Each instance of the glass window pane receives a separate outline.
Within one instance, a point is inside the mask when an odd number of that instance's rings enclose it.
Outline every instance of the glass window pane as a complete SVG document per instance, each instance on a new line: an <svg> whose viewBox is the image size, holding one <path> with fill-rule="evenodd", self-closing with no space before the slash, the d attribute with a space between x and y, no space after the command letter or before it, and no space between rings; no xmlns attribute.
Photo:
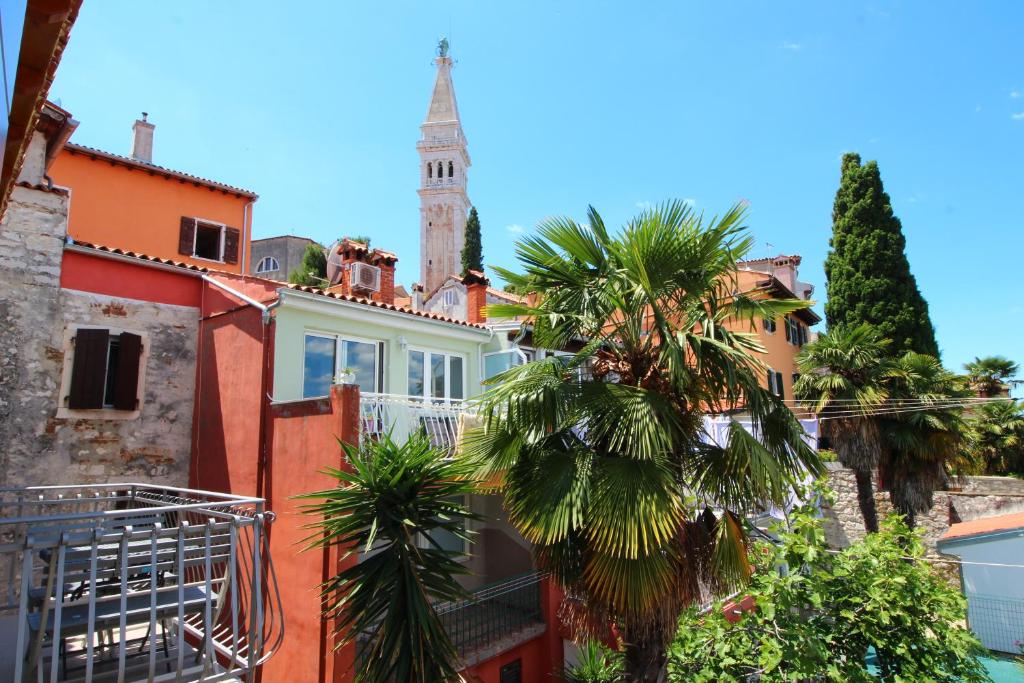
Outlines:
<svg viewBox="0 0 1024 683"><path fill-rule="evenodd" d="M453 399L460 399L464 398L463 393L463 386L464 382L463 375L463 360L461 357L451 356L449 360L450 364L450 384L449 397Z"/></svg>
<svg viewBox="0 0 1024 683"><path fill-rule="evenodd" d="M436 529L429 533L431 537L439 546L443 550L456 553L462 553L464 550L464 541L452 532L445 529Z"/></svg>
<svg viewBox="0 0 1024 683"><path fill-rule="evenodd" d="M305 340L304 372L303 379L303 398L328 396L330 392L330 388L335 370L335 340L331 338L310 335L306 335Z"/></svg>
<svg viewBox="0 0 1024 683"><path fill-rule="evenodd" d="M431 364L431 397L436 398L445 398L445 356L440 354L430 354Z"/></svg>
<svg viewBox="0 0 1024 683"><path fill-rule="evenodd" d="M359 386L361 392L378 392L377 381L377 371L376 344L363 342L344 341L344 349L343 366L355 372L355 381Z"/></svg>
<svg viewBox="0 0 1024 683"><path fill-rule="evenodd" d="M489 379L497 375L510 369L514 366L522 364L523 360L518 349L511 349L506 351L490 353L484 355L484 380Z"/></svg>
<svg viewBox="0 0 1024 683"><path fill-rule="evenodd" d="M408 394L412 396L424 396L424 353L419 351L410 351L408 357Z"/></svg>

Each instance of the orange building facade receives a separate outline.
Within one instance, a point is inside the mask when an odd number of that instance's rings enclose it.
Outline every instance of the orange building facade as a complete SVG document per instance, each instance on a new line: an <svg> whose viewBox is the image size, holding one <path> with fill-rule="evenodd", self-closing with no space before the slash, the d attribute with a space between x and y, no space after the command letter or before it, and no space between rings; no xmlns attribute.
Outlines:
<svg viewBox="0 0 1024 683"><path fill-rule="evenodd" d="M57 154L49 170L54 183L70 190L69 236L76 241L107 246L234 273L246 273L249 266L253 206L258 196L253 192L155 165L150 161L152 154L152 124L140 119L135 125L136 140L131 158L67 142Z"/></svg>
<svg viewBox="0 0 1024 683"><path fill-rule="evenodd" d="M812 309L805 309L773 321L761 320L755 322L754 330L765 350L762 360L767 368L761 384L788 402L792 407L794 398L793 385L799 375L795 358L804 345L812 341L817 335L810 329L822 320ZM797 272L802 257L795 255L781 255L776 257L739 262L736 285L739 291L762 296L768 298L810 300L814 286L799 281ZM732 322L727 326L736 331L750 331L747 323Z"/></svg>

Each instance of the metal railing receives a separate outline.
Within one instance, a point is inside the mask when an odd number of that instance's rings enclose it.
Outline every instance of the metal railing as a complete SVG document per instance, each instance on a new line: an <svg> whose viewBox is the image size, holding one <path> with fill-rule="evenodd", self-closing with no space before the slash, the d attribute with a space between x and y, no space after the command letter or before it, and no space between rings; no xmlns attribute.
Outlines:
<svg viewBox="0 0 1024 683"><path fill-rule="evenodd" d="M447 451L449 455L454 454L461 434L466 425L467 416L472 414L470 406L463 400L440 400L398 395L366 392L362 394L360 402L361 422L361 439L376 439L389 432L396 442L402 443L417 430L424 431L434 446Z"/></svg>
<svg viewBox="0 0 1024 683"><path fill-rule="evenodd" d="M480 588L468 598L454 603L446 603L436 606L437 613L446 631L461 655L465 657L480 649L499 642L512 639L526 628L544 623L541 607L541 582L545 575L535 572L530 572Z"/></svg>
<svg viewBox="0 0 1024 683"><path fill-rule="evenodd" d="M0 489L0 620L14 637L5 670L0 667L0 679L16 681L179 681L250 680L257 667L268 659L284 638L281 606L266 533L274 514L265 510L263 499L144 484L106 484Z"/></svg>
<svg viewBox="0 0 1024 683"><path fill-rule="evenodd" d="M968 622L971 629L983 646L991 650L1018 655L1021 650L1021 644L1024 640L1024 598L1008 596L990 595L966 592L968 607Z"/></svg>

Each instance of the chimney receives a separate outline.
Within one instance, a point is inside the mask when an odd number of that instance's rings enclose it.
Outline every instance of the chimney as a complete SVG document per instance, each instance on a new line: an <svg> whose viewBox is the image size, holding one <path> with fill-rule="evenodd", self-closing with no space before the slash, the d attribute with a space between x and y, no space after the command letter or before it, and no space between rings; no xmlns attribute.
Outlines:
<svg viewBox="0 0 1024 683"><path fill-rule="evenodd" d="M152 164L153 149L153 138L155 125L147 121L148 112L142 112L142 118L135 121L132 128L133 132L133 139L131 156L134 160Z"/></svg>
<svg viewBox="0 0 1024 683"><path fill-rule="evenodd" d="M461 280L467 291L467 308L466 321L472 324L482 324L487 322L486 305L487 289L490 283L482 271L469 270Z"/></svg>
<svg viewBox="0 0 1024 683"><path fill-rule="evenodd" d="M395 254L379 249L369 250L366 244L354 240L344 239L336 246L334 254L328 254L329 259L333 258L341 265L335 273L329 273L331 283L327 291L366 298L393 306L395 297L394 286L395 265L398 259ZM364 263L380 268L379 287L377 291L368 291L352 287L353 263Z"/></svg>

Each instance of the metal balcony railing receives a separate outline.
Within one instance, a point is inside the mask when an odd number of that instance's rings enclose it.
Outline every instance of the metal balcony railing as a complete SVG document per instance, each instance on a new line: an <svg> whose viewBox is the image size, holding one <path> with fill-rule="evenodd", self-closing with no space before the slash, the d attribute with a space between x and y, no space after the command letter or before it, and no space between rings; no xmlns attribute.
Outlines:
<svg viewBox="0 0 1024 683"><path fill-rule="evenodd" d="M545 576L536 572L530 572L480 588L468 598L458 602L441 604L435 608L445 629L461 656L467 657L476 651L497 643L513 641L528 628L544 624L541 606L541 581Z"/></svg>
<svg viewBox="0 0 1024 683"><path fill-rule="evenodd" d="M267 526L273 517L261 499L137 483L0 489L0 627L10 634L9 651L0 656L0 679L15 681L193 681L250 680L256 669L267 660L283 640L283 621L276 579L268 549Z"/></svg>
<svg viewBox="0 0 1024 683"><path fill-rule="evenodd" d="M424 431L434 446L446 451L450 455L454 454L461 434L466 425L467 415L473 414L464 400L425 399L418 397L368 392L361 394L361 439L375 439L388 432L396 442L401 443L417 430Z"/></svg>

